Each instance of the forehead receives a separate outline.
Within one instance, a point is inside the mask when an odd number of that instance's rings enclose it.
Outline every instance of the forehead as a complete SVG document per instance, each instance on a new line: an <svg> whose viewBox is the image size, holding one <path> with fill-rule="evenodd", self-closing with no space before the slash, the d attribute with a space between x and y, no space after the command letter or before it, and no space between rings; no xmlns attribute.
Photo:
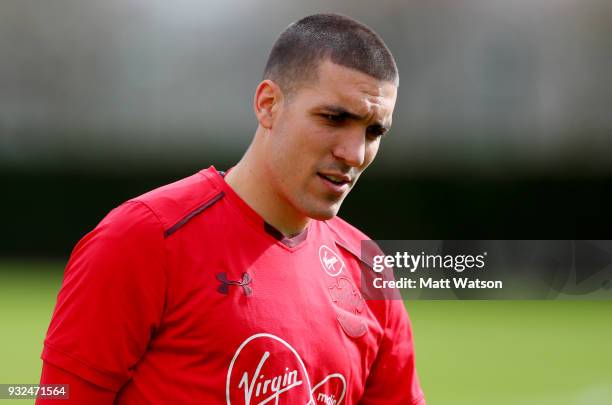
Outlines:
<svg viewBox="0 0 612 405"><path fill-rule="evenodd" d="M304 93L311 103L336 104L350 109L359 115L376 115L380 119L390 119L394 108L397 95L397 87L391 82L380 80L361 72L334 63L329 60L325 60L319 64L317 78L313 83L306 83L303 87Z"/></svg>

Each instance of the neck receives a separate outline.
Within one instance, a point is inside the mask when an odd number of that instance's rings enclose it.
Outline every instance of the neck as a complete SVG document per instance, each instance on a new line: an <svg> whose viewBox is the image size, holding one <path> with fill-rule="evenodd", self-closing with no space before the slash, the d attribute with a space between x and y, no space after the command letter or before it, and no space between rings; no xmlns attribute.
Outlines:
<svg viewBox="0 0 612 405"><path fill-rule="evenodd" d="M238 195L244 201L267 222L287 237L292 237L304 231L310 222L309 218L297 212L292 205L277 192L271 179L266 173L263 163L258 157L263 155L257 149L257 140L256 138L241 160L225 177L226 182Z"/></svg>

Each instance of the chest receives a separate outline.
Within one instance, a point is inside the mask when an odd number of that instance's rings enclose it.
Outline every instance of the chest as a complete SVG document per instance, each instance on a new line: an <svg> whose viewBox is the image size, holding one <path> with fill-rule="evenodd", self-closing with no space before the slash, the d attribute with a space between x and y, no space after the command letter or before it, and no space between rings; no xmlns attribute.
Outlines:
<svg viewBox="0 0 612 405"><path fill-rule="evenodd" d="M363 388L367 374L375 357L382 332L379 322L361 296L356 278L354 258L334 245L332 240L304 246L299 250L290 252L276 246L252 246L235 255L235 247L222 247L181 259L182 267L169 281L168 306L160 333L155 342L155 350L186 354L176 360L204 374L220 377L216 385L223 384L230 403L254 404L269 401L284 403L308 403L311 399L316 403L340 403L347 395L358 396Z"/></svg>

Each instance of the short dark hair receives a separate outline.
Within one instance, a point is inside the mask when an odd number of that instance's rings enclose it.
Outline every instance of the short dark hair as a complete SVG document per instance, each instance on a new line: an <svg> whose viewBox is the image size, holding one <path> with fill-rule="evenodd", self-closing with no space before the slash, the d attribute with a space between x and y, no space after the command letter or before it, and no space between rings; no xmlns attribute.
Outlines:
<svg viewBox="0 0 612 405"><path fill-rule="evenodd" d="M337 14L315 14L303 18L291 24L280 34L271 51L262 78L274 80L286 93L290 93L306 80L316 80L317 68L323 60L328 59L339 65L359 71L380 80L392 82L397 86L400 82L396 63L390 51L377 33L364 24L349 17Z"/></svg>

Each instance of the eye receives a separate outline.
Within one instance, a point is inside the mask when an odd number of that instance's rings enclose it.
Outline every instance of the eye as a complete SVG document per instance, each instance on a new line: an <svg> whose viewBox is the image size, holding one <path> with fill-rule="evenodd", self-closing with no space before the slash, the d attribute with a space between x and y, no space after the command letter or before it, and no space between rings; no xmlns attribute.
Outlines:
<svg viewBox="0 0 612 405"><path fill-rule="evenodd" d="M323 116L327 121L335 124L342 123L345 119L346 118L342 115L338 114L323 114Z"/></svg>
<svg viewBox="0 0 612 405"><path fill-rule="evenodd" d="M384 128L379 126L372 126L367 128L367 135L373 138L377 138L383 136L387 131L388 130Z"/></svg>

